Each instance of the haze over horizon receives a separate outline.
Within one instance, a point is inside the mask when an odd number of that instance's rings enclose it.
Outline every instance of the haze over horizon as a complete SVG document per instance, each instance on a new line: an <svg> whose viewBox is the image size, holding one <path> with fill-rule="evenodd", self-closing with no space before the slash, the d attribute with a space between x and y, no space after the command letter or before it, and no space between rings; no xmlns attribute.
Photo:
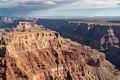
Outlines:
<svg viewBox="0 0 120 80"><path fill-rule="evenodd" d="M96 16L120 16L120 0L33 0L35 1L31 0L0 0L0 16L8 16L25 17L34 17L51 16L85 16L89 17Z"/></svg>

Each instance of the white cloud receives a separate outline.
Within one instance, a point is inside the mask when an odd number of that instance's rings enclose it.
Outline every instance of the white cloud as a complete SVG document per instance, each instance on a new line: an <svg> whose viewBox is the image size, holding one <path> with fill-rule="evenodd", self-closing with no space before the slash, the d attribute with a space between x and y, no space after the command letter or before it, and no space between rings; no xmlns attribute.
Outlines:
<svg viewBox="0 0 120 80"><path fill-rule="evenodd" d="M23 6L26 4L26 5L45 5L43 4L48 5L52 5L56 4L55 1L56 0L33 0L35 1L31 0L0 0L0 8L7 8L8 6L8 8L12 7ZM22 3L22 4L21 5L21 3ZM35 3L36 3L37 4L35 4Z"/></svg>
<svg viewBox="0 0 120 80"><path fill-rule="evenodd" d="M44 1L45 4L50 4L52 5L57 4L53 1Z"/></svg>
<svg viewBox="0 0 120 80"><path fill-rule="evenodd" d="M36 2L36 5L54 5L56 4L59 5L60 3L63 3L64 4L64 1L66 4L67 2L75 1L75 0L0 0L0 9L2 7L3 8L9 7L10 8L11 7L21 6L26 4L27 5L27 4L30 6L30 4L32 5L32 2L34 6ZM21 4L22 2L23 4ZM29 4L30 3L30 4Z"/></svg>
<svg viewBox="0 0 120 80"><path fill-rule="evenodd" d="M0 0L0 8L4 8L9 7L10 8L11 7L22 6L26 5L24 6L30 5L28 6L32 5L30 6L35 5L33 6L38 5L36 6L41 5L52 5L50 6L55 5L59 5L62 1L63 5L65 1L65 3L73 1L73 3L66 6L64 7L71 8L100 8L113 7L117 7L120 2L120 0L33 0L35 1L31 0Z"/></svg>
<svg viewBox="0 0 120 80"><path fill-rule="evenodd" d="M17 15L26 14L27 15L33 12L34 11L42 11L58 7L58 6L70 3L70 4L74 1L76 0L0 0L0 15Z"/></svg>
<svg viewBox="0 0 120 80"><path fill-rule="evenodd" d="M24 14L24 15L26 14L27 15L32 13L33 12L37 13L38 10L40 12L38 13L43 12L44 15L44 11L48 10L49 8L49 10L56 9L58 12L60 8L61 10L76 9L86 9L101 8L107 8L120 7L120 0L0 0L0 15L19 15ZM57 13L54 10L55 14ZM48 12L47 14L49 14Z"/></svg>
<svg viewBox="0 0 120 80"><path fill-rule="evenodd" d="M118 7L118 5L120 2L120 0L79 0L71 4L71 7L76 8L105 8L114 7Z"/></svg>

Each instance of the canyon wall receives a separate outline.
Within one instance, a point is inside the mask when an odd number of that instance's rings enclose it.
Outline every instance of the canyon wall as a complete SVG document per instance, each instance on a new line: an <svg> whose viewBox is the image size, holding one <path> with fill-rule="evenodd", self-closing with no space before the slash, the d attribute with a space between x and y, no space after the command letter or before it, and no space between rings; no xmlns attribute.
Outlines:
<svg viewBox="0 0 120 80"><path fill-rule="evenodd" d="M36 25L32 26L27 27L18 25L17 29L12 29L13 31L1 33L0 42L0 80L119 80L120 78L120 72L117 70L115 68L111 63L107 61L104 54L95 50L96 49L91 49L90 47L82 45L72 41L69 39L65 39L58 34L57 32L42 28L40 26L38 29Z"/></svg>
<svg viewBox="0 0 120 80"><path fill-rule="evenodd" d="M105 53L108 60L113 63L116 67L120 69L120 64L119 66L120 62L119 63L120 59L120 56L119 58L120 54L119 55L120 51L120 25L116 24L106 24L96 23L82 22L78 20L78 21L62 20L38 20L37 24L41 24L45 26L45 27L56 31L60 33L63 37L73 39L71 40L76 41L84 45L90 46L92 49L96 49L97 50Z"/></svg>

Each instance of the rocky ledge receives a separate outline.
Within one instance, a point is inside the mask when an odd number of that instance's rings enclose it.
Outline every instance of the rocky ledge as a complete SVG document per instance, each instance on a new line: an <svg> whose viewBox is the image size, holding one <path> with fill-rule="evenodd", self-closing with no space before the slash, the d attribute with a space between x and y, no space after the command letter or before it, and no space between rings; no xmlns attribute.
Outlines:
<svg viewBox="0 0 120 80"><path fill-rule="evenodd" d="M114 66L105 59L105 55L89 47L79 44L68 39L65 39L60 36L57 32L42 28L43 27L34 27L38 25L36 25L26 24L27 23L20 25L19 24L17 28L12 29L8 32L1 33L0 44L0 80L119 80L120 78L120 71L116 70Z"/></svg>

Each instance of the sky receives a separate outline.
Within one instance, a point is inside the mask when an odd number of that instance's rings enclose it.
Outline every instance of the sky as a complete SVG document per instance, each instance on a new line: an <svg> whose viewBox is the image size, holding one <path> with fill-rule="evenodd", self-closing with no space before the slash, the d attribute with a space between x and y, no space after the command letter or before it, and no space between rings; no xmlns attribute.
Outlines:
<svg viewBox="0 0 120 80"><path fill-rule="evenodd" d="M87 17L100 16L120 16L120 0L0 0L0 16L7 16L24 17L35 17L52 16L82 16L86 17L87 15Z"/></svg>

